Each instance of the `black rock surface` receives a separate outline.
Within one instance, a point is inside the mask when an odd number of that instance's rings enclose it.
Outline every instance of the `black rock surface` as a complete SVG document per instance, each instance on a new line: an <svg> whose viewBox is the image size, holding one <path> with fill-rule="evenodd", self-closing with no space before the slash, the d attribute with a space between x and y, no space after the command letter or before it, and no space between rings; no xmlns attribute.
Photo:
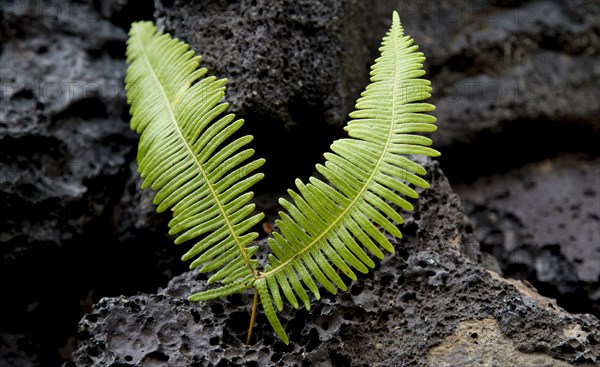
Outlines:
<svg viewBox="0 0 600 367"><path fill-rule="evenodd" d="M275 185L279 182L289 183L298 176L307 176L335 136L341 136L341 129L359 94L368 82L369 66L386 30L383 26L378 33L369 28L380 21L371 1L335 1L294 0L272 1L264 0L210 1L158 1L156 15L158 28L185 41L203 57L203 62L211 74L228 79L227 99L231 104L231 110L247 120L246 130L254 135L258 154L269 158L269 164L265 168L265 185ZM306 149L305 141L310 141L313 149ZM391 18L391 7L384 19ZM276 186L281 192L287 187Z"/></svg>
<svg viewBox="0 0 600 367"><path fill-rule="evenodd" d="M273 198L292 184L293 177L306 177L333 139L342 135L341 127L368 78L368 67L376 56L380 39L389 26L392 9L399 9L406 32L414 37L428 58L424 65L433 84L440 129L433 138L443 153L440 162L451 182L463 184L483 175L499 181L489 185L498 188L506 183L506 174L531 161L548 160L561 167L562 152L584 152L598 158L599 74L600 3L586 0L560 1L458 1L334 0L268 1L224 0L188 1L156 0L157 24L194 45L213 74L230 79L227 99L233 103L231 109L247 119L246 131L255 134L258 153L267 159L267 177L256 190L259 206L270 214L276 211ZM123 89L125 38L132 20L153 19L154 2L144 0L2 0L0 4L0 290L9 302L2 302L0 317L0 364L52 366L69 359L79 318L101 297L151 292L187 266L178 260L182 252L166 235L166 216L156 215L151 204L152 193L140 190L135 161L136 136L128 130L128 114ZM514 223L502 214L529 209L517 207L528 200L507 200L493 196L483 183L475 186L488 201L473 212L466 201L468 213L473 214L474 232L483 241L481 258L490 268L533 281L542 294L557 298L569 312L596 311L596 304L582 302L598 300L597 280L583 281L576 275L591 260L567 256L569 241L541 247L520 242L518 256L528 260L515 263L508 252L493 251L487 230L504 232L486 221L488 213L500 212L500 223ZM598 198L574 189L572 199L583 204L580 211L565 209L593 224L600 211L584 211ZM517 233L528 234L534 228L551 228L557 221L525 215ZM566 221L563 233L578 233L577 220ZM552 197L560 187L560 179L544 192ZM536 261L543 265L543 277L537 276ZM499 255L499 264L490 254Z"/></svg>
<svg viewBox="0 0 600 367"><path fill-rule="evenodd" d="M351 285L348 291L335 296L328 294L309 311L286 308L281 317L292 342L287 346L277 339L263 315L259 314L251 346L245 346L244 342L251 302L249 294L231 296L226 299L200 303L190 303L184 297L206 287L204 278L192 271L175 277L166 288L154 294L102 299L80 323L79 344L74 361L76 366L149 366L154 365L185 366L282 366L299 365L342 366L439 366L448 361L467 361L461 366L475 366L483 359L490 365L595 365L600 359L600 323L592 315L571 315L520 282L506 280L480 265L481 255L458 197L453 191L436 163L427 163L431 187L419 198L417 215L408 215L404 227L405 239L395 243L396 253L388 256L374 270ZM469 362L464 355L477 355L485 358Z"/></svg>
<svg viewBox="0 0 600 367"><path fill-rule="evenodd" d="M528 280L546 295L558 299L560 305L574 312L588 312L600 316L600 158L580 155L566 155L522 166L503 174L481 178L470 184L455 185L454 188L464 200L466 210L473 224L477 238L481 241L483 251L492 255L499 260L505 276Z"/></svg>
<svg viewBox="0 0 600 367"><path fill-rule="evenodd" d="M600 133L600 61L600 2L581 0L559 2L547 0L511 1L460 1L447 0L431 2L376 2L383 13L396 6L400 13L404 26L416 40L427 57L425 66L433 83L434 95L432 99L437 108L434 113L441 123L435 142L444 154L440 160L451 182L488 173L494 173L535 160L549 158L561 151L581 151L599 155L600 149L597 143Z"/></svg>
<svg viewBox="0 0 600 367"><path fill-rule="evenodd" d="M353 1L333 0L325 2L308 0L292 1L241 0L222 2L156 0L156 21L161 28L186 41L202 55L211 73L230 80L227 99L232 102L233 110L251 121L248 128L259 138L270 131L284 138L284 145L270 138L259 140L260 154L290 159L296 171L277 174L298 175L298 169L304 169L308 174L319 154L339 132L334 127L343 124L368 79L368 66L377 55L377 47L381 37L390 26L392 10L398 10L404 27L427 56L425 67L434 89L433 101L441 125L434 144L445 153L440 159L451 180L473 177L553 154L560 150L586 151L598 155L600 151L596 143L600 135L600 67L600 3L583 0L560 2L548 0L518 1L464 1L446 0L431 2L380 0ZM310 159L295 161L291 152L303 149L294 140L302 141L308 136L318 150Z"/></svg>
<svg viewBox="0 0 600 367"><path fill-rule="evenodd" d="M1 5L0 68L1 101L0 118L0 288L4 300L0 314L0 332L4 340L21 340L22 351L4 354L0 359L11 365L35 365L28 360L52 365L60 361L59 348L67 346L76 328L67 329L63 325L73 323L83 311L80 301L86 300L90 286L78 287L92 270L95 261L85 260L94 254L87 232L110 218L110 207L118 201L124 179L124 168L131 156L131 136L128 132L122 80L124 75L123 55L126 33L99 14L91 3L23 1L3 1Z"/></svg>
<svg viewBox="0 0 600 367"><path fill-rule="evenodd" d="M30 366L37 365L54 366L69 358L75 342L76 323L88 308L103 295L133 294L142 288L153 289L160 283L158 273L178 267L179 261L161 267L160 262L174 256L159 253L171 242L166 236L154 236L149 246L143 234L167 227L143 218L145 213L137 196L134 205L126 206L125 189L130 182L134 186L131 190L138 194L137 175L129 169L135 153L136 136L128 128L129 117L123 87L126 31L132 19L153 13L138 8L135 15L130 12L133 1L60 1L1 1L0 6L0 261L0 291L3 295L0 317L0 365ZM130 216L143 223L143 232L134 226L122 227ZM150 264L142 274L135 271ZM121 228L114 222L117 217ZM169 276L162 275L165 283Z"/></svg>
<svg viewBox="0 0 600 367"><path fill-rule="evenodd" d="M0 113L0 202L3 208L0 223L3 246L2 257L15 259L46 246L59 246L62 242L81 235L94 218L104 216L112 198L107 192L121 188L123 169L130 158L132 135L128 133L128 128L122 81L125 73L123 62L123 43L126 39L126 32L102 18L90 4L58 3L51 7L36 1L15 1L2 4L4 29L0 62L0 77L3 107Z"/></svg>

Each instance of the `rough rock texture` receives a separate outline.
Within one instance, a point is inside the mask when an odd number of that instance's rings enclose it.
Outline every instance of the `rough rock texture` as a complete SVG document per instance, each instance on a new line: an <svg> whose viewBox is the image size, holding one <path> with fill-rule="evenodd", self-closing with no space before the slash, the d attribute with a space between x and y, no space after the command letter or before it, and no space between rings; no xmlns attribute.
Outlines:
<svg viewBox="0 0 600 367"><path fill-rule="evenodd" d="M467 212L473 223L476 236L480 239L483 251L490 253L500 261L505 275L527 279L546 294L560 299L559 304L573 311L600 313L600 159L584 156L563 156L530 164L503 174L480 178L472 184L454 185L455 189L464 200Z"/></svg>
<svg viewBox="0 0 600 367"><path fill-rule="evenodd" d="M429 2L378 2L380 11L388 11L385 7L397 7L402 16L403 24L421 47L428 59L426 63L434 89L433 103L437 106L436 114L441 124L435 143L444 153L440 160L451 181L461 180L466 176L476 177L487 172L491 173L535 159L549 157L561 150L586 151L598 155L600 151L596 143L600 133L600 79L600 2L581 0L559 2L550 0L516 1L446 1Z"/></svg>
<svg viewBox="0 0 600 367"><path fill-rule="evenodd" d="M569 1L558 4L552 0L499 2L490 1L468 2L443 1L434 3L406 5L416 16L405 16L405 27L409 28L416 39L423 38L422 46L428 56L429 66L435 76L439 97L438 114L445 127L438 140L440 146L461 142L470 143L484 131L493 132L501 129L509 135L511 124L518 124L518 129L531 130L530 124L538 121L548 125L586 123L598 134L597 114L600 109L600 103L594 96L600 93L600 70L597 66L600 59L600 18L600 3L585 1Z"/></svg>
<svg viewBox="0 0 600 367"><path fill-rule="evenodd" d="M289 184L296 176L310 174L316 161L332 141L332 137L341 133L340 129L360 92L368 82L368 68L385 30L376 33L369 27L380 21L378 12L371 12L372 1L334 1L294 0L272 1L267 0L205 1L164 1L156 0L156 15L158 27L189 43L193 49L203 56L203 61L210 73L229 80L226 99L231 103L230 109L247 120L246 129L254 135L258 154L269 158L269 163L265 168L267 185L273 180ZM315 149L306 149L305 143L309 139ZM287 185L278 189L284 192ZM299 150L303 154L291 154Z"/></svg>
<svg viewBox="0 0 600 367"><path fill-rule="evenodd" d="M368 79L368 66L375 56L380 38L389 27L391 10L399 9L406 29L427 54L428 76L433 82L440 128L434 139L443 152L441 163L453 183L488 174L499 173L535 159L553 158L556 151L584 151L598 156L598 120L600 5L591 1L457 1L335 0L267 1L233 0L187 1L157 0L158 24L192 44L203 56L212 73L231 79L227 99L233 102L231 109L247 119L247 130L255 135L258 154L267 158L266 178L257 189L261 208L272 211L272 196L290 186L293 178L307 176L333 138L341 135L340 127ZM5 0L0 3L0 292L11 302L4 302L0 314L0 364L49 366L69 357L78 320L99 297L150 292L186 266L178 260L181 252L165 234L165 218L153 213L150 193L140 191L134 160L136 137L127 128L128 115L122 85L126 33L132 20L153 18L154 2L143 0L76 0L36 1ZM587 282L575 277L583 265L566 258L567 249L523 246L518 255L552 264L565 278L544 272L557 286L528 277L547 295L567 298L558 302L573 311L595 311L569 303L567 299L597 299L596 281ZM492 256L486 239L480 261L499 271L511 269L511 262L501 254L500 265ZM538 274L531 261L507 274ZM585 203L585 192L573 197ZM480 226L481 211L473 219ZM478 236L487 230L476 227ZM523 220L523 229L532 226Z"/></svg>
<svg viewBox="0 0 600 367"><path fill-rule="evenodd" d="M121 190L123 170L131 150L122 92L124 69L122 57L125 32L101 17L90 3L46 3L35 1L2 2L0 48L0 78L2 107L0 111L0 274L0 291L8 301L3 304L4 312L0 313L0 333L26 334L30 340L28 354L37 347L58 359L58 347L66 344L68 334L62 324L74 321L82 311L78 301L85 298L86 290L72 290L73 277L86 274L82 260L89 256L84 249L89 243L84 234L111 214L107 210L118 198L113 194ZM51 338L45 330L56 330Z"/></svg>
<svg viewBox="0 0 600 367"><path fill-rule="evenodd" d="M352 63L358 63L362 67L371 60L365 58L365 47L358 47L349 54L342 53L349 48L349 42L357 42L358 29L364 30L369 18L365 17L366 2L332 1L325 3L308 0L294 1L238 0L229 2L175 1L157 1L157 23L159 27L186 41L203 56L204 61L211 72L229 79L230 88L227 98L240 114L275 119L285 125L312 124L324 121L339 125L345 118L344 112L353 106L355 89L349 89L344 85ZM314 113L315 121L299 120ZM363 38L381 38L374 35L362 35Z"/></svg>
<svg viewBox="0 0 600 367"><path fill-rule="evenodd" d="M159 264L159 259L170 259L154 249L166 247L171 241L165 236L154 235L152 245L140 243L142 236L130 241L116 242L119 237L133 238L133 228L118 228L113 222L113 208L120 202L128 178L136 141L128 126L128 115L123 86L126 31L119 27L148 12L138 9L134 16L127 15L134 1L64 1L46 2L33 1L2 1L0 8L0 288L4 300L0 314L0 362L18 366L55 365L69 356L77 321L99 295L136 293L141 287L156 288L161 269L178 267L179 262L173 262L166 267ZM164 234L164 227L147 220L145 232L159 228ZM136 258L147 270L136 274ZM141 211L134 215L140 221ZM107 263L112 269L107 275Z"/></svg>
<svg viewBox="0 0 600 367"><path fill-rule="evenodd" d="M122 172L132 147L125 143L129 138L122 81L125 69L122 62L123 43L126 38L125 32L100 17L89 4L60 4L50 7L36 1L24 2L15 1L3 5L3 39L0 60L0 78L3 108L0 113L0 173L0 202L3 208L0 223L1 241L8 244L3 247L3 258L24 256L29 249L47 245L57 245L82 233L86 226L96 217L103 215L111 196L106 194L112 187L93 184L103 179L118 187L123 179L113 179ZM10 246L11 241L21 246Z"/></svg>
<svg viewBox="0 0 600 367"><path fill-rule="evenodd" d="M40 358L36 349L32 344L32 341L27 338L24 334L0 334L0 355L2 358L0 361L0 365L8 367L31 367L40 365Z"/></svg>
<svg viewBox="0 0 600 367"><path fill-rule="evenodd" d="M496 320L492 318L486 318L481 320L469 320L460 322L453 334L444 338L441 343L430 350L427 361L428 365L440 367L468 366L477 363L492 366L522 366L527 367L544 366L567 367L572 364L554 359L546 354L538 352L530 353L521 352L512 340L503 335Z"/></svg>
<svg viewBox="0 0 600 367"><path fill-rule="evenodd" d="M426 2L386 0L372 1L290 1L242 0L213 2L156 0L156 16L161 27L188 42L202 54L211 72L230 80L227 98L235 111L248 118L251 130L258 136L272 130L280 136L310 137L316 147L326 147L335 131L327 128L328 124L338 126L344 122L356 98L367 82L369 65L376 56L378 42L389 26L391 10L399 10L405 28L427 56L426 68L434 87L434 101L441 128L434 143L446 153L441 159L451 178L469 174L473 176L561 149L570 149L599 152L596 142L600 134L600 100L596 97L600 92L600 3L583 0L560 2L548 0L520 1L461 1L449 0ZM266 155L299 149L295 144L279 145L269 137L262 148ZM311 163L293 162L306 170L312 167ZM532 150L534 138L545 143ZM508 142L512 146L509 152L504 148Z"/></svg>
<svg viewBox="0 0 600 367"><path fill-rule="evenodd" d="M205 281L192 271L174 278L167 287L156 294L102 299L80 323L79 344L74 361L76 366L136 366L169 365L207 366L244 365L394 366L407 365L424 366L457 365L447 362L462 354L460 366L472 366L495 362L505 365L508 357L502 358L504 353L511 353L510 365L595 365L600 359L600 322L591 315L571 315L520 282L506 280L464 256L481 257L469 224L462 211L459 197L454 193L436 163L427 165L432 186L419 200L417 214L408 217L404 227L405 239L395 244L397 252L389 256L372 272L351 285L349 291L336 296L326 295L310 312L286 310L282 316L291 340L288 347L277 340L262 314L258 316L252 345L246 348L243 341L250 309L250 294L236 295L227 299L195 304L185 301L185 295L205 288ZM490 339L497 339L492 348Z"/></svg>
<svg viewBox="0 0 600 367"><path fill-rule="evenodd" d="M317 156L336 134L322 127L318 136L313 135L313 126L340 125L351 108L357 91L363 88L367 75L367 66L376 55L377 34L383 34L389 26L391 10L399 10L405 28L428 57L425 66L432 81L439 127L434 143L442 152L441 163L453 183L467 183L481 176L488 177L536 161L555 158L565 152L583 152L599 157L600 119L600 3L582 0L562 2L547 0L513 1L461 1L447 0L431 2L397 1L329 1L326 6L309 1L279 1L267 7L263 1L239 0L213 3L174 1L157 1L157 18L162 27L189 42L204 55L207 66L218 75L230 77L231 85L228 96L239 113L247 117L250 128L256 136L267 136L268 141L259 141L259 153L276 159L268 161L277 167L295 151L306 148L288 142L294 137L304 138L308 134ZM591 256L580 264L574 259L564 261L560 255L570 251L570 241L558 237L580 230L578 221L562 221L565 231L555 232L556 238L539 246L531 246L526 236L518 239L518 253L494 254L502 256L503 268L516 277L523 273L547 295L561 298L561 304L575 312L597 312L598 286L599 279L591 268L600 260L597 253L598 241L595 236L577 244L577 248ZM513 210L521 212L521 225L528 228L536 226L555 227L553 212L543 218L530 211L528 200L510 200ZM293 171L269 171L267 176L282 175L285 180L309 172L315 159L309 154L291 164ZM538 193L536 202L543 206L546 196L562 196L562 182L554 180ZM600 210L582 210L579 214L586 217L586 233L594 230ZM485 184L461 192L486 198L493 209L495 199L486 194ZM576 189L570 193L571 199L593 206L597 201ZM298 100L308 102L312 106L303 113L295 113ZM491 184L496 188L510 190L505 179ZM284 145L273 144L270 131L283 138ZM478 235L490 229L477 219ZM307 58L321 68L300 67ZM578 164L567 159L555 164L575 164L572 169L577 170ZM321 83L323 90L315 95L313 86ZM533 274L544 272L542 283ZM589 264L585 277L578 271ZM519 264L517 271L509 269L510 264ZM514 255L526 260L506 260ZM491 247L482 238L486 251ZM261 91L254 93L259 83Z"/></svg>

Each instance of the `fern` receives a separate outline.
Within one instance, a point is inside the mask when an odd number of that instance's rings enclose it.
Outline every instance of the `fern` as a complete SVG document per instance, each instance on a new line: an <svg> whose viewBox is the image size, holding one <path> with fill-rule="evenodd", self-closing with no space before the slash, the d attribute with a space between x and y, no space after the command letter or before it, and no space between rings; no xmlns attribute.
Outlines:
<svg viewBox="0 0 600 367"><path fill-rule="evenodd" d="M253 138L245 135L223 146L244 122L231 114L222 116L229 104L220 102L224 95L226 80L209 77L201 78L207 73L205 68L198 69L200 59L186 44L159 33L150 22L133 23L127 47L127 60L130 65L126 77L126 87L131 108L131 128L141 134L137 158L139 171L144 180L141 188L150 187L158 192L153 200L160 212L171 208L174 218L169 222L170 234L180 234L175 244L194 240L194 244L183 256L183 260L193 259L191 269L202 265L201 272L217 271L208 281L220 280L224 286L205 295L219 297L234 293L252 285L251 281L256 275L256 260L251 257L257 250L257 246L250 246L259 234L246 232L261 221L263 214L251 215L255 204L248 204L254 194L247 190L264 176L260 173L250 174L265 162L261 159L245 163L254 153L253 149L243 149Z"/></svg>
<svg viewBox="0 0 600 367"><path fill-rule="evenodd" d="M429 138L416 134L436 131L435 118L427 114L435 106L419 102L430 97L430 82L422 78L424 56L404 33L398 14L394 11L392 27L382 41L381 54L371 69L371 83L362 94L346 127L349 137L333 142L330 153L325 153L325 164L315 167L328 182L312 177L307 184L296 179L296 191L289 190L291 201L279 199L284 210L276 222L278 230L267 240L272 253L262 271L257 270L257 260L252 257L258 250L253 241L259 235L247 232L263 218L262 214L253 214L251 187L264 176L255 172L265 161L261 159L250 160L255 151L244 147L253 139L249 135L235 139L233 135L244 123L230 114L224 115L228 105L222 102L225 80L205 76L207 70L198 67L200 59L186 44L160 32L149 22L133 23L127 50L128 70L126 84L132 117L131 127L141 134L137 159L144 186L158 191L154 201L160 211L171 209L173 213L169 234L180 234L175 243L191 241L192 245L182 260L195 258L190 267L202 266L199 272L213 272L208 283L220 283L217 287L189 296L194 301L213 299L253 288L255 296L249 335L252 327L258 297L271 326L285 343L290 342L276 314L284 308L284 297L295 309L301 305L310 310L310 292L318 301L321 287L333 293L347 288L342 275L356 281L355 271L366 273L375 266L371 256L383 259L383 251L394 252L393 246L381 230L397 237L402 237L397 227L403 220L396 207L411 211L413 207L405 197L414 199L419 196L411 186L427 188L428 184L420 176L426 173L422 167L410 160L409 155L437 156Z"/></svg>

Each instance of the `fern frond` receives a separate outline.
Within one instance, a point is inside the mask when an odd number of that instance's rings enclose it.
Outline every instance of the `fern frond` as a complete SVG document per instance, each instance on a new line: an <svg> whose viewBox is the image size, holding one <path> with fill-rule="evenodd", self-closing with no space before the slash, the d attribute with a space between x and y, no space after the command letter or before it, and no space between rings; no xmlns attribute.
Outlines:
<svg viewBox="0 0 600 367"><path fill-rule="evenodd" d="M251 160L254 150L244 147L252 140L251 136L233 138L244 122L229 114L224 114L229 104L221 102L225 91L225 80L205 76L206 69L198 68L200 60L186 44L161 33L149 22L133 23L128 42L126 87L132 115L131 128L141 134L137 157L143 185L157 191L154 201L159 212L171 208L170 234L179 234L174 243L193 242L182 260L193 259L190 268L201 266L200 272L213 272L208 281L222 283L219 287L190 296L189 300L198 301L218 298L254 287L255 296L260 298L267 319L284 342L289 341L276 314L284 308L284 298L294 307L310 307L310 294L320 300L320 286L333 293L347 288L343 275L352 280L357 278L355 272L366 273L375 266L372 256L382 259L385 251L394 253L394 248L382 230L397 238L403 236L397 227L403 220L397 208L410 211L414 208L407 198L416 199L418 195L413 186L428 188L428 183L420 177L426 173L424 168L411 160L410 155L438 156L438 152L430 147L431 139L417 134L436 131L435 118L427 114L434 106L420 101L430 97L430 82L422 78L424 56L404 33L398 14L394 11L392 27L383 40L380 57L376 59L371 71L371 83L362 94L346 128L349 138L335 141L325 156L325 164L315 167L328 182L312 177L307 184L296 179L296 191L289 190L291 201L279 199L284 210L277 221L278 229L268 241L272 251L263 272L257 272L257 261L253 257L259 249L252 242L259 236L249 230L263 218L263 214L254 214L253 193L248 190L264 176L255 172L265 161L261 159Z"/></svg>
<svg viewBox="0 0 600 367"><path fill-rule="evenodd" d="M430 147L431 139L415 134L436 131L435 118L425 113L434 110L434 105L419 102L430 97L430 81L421 78L425 73L421 67L425 58L409 36L405 36L397 12L394 12L392 27L383 40L380 55L371 69L371 83L362 94L345 129L350 137L336 141L331 146L332 153L325 153L326 163L315 167L330 183L311 177L308 184L296 181L297 191L288 190L293 202L280 198L280 203L286 210L276 222L280 232L274 232L268 243L274 255L269 256L270 264L254 283L258 290L267 318L283 341L288 341L274 310L273 302L280 311L283 305L281 292L296 309L299 298L308 310L310 303L306 287L316 299L320 298L319 285L333 293L347 289L338 272L353 280L357 279L354 271L365 273L375 265L370 256L383 258L383 250L394 252L393 247L380 228L399 238L401 234L396 225L403 222L394 205L409 211L414 207L404 197L417 198L418 194L409 184L424 188L429 184L418 175L425 175L425 170L406 156L417 154L431 156L440 154Z"/></svg>
<svg viewBox="0 0 600 367"><path fill-rule="evenodd" d="M254 204L249 203L254 195L248 190L264 176L254 172L264 163L264 159L250 160L255 150L243 148L253 139L250 135L235 139L231 136L242 126L244 120L236 120L233 114L224 115L229 104L220 102L224 96L226 80L205 76L207 70L199 67L200 58L184 43L158 32L151 22L137 22L132 25L127 46L127 61L129 65L126 82L131 115L131 128L140 134L137 160L140 174L144 179L142 187L150 187L157 192L154 200L159 212L169 209L174 213L169 225L171 234L179 234L174 243L192 242L192 247L183 255L182 260L194 259L190 268L201 267L200 272L217 271L208 282L219 281L225 286L189 297L194 300L217 298L251 288L256 274L256 260L252 258L258 248L252 245L258 234L248 231L263 219L263 214L253 214Z"/></svg>

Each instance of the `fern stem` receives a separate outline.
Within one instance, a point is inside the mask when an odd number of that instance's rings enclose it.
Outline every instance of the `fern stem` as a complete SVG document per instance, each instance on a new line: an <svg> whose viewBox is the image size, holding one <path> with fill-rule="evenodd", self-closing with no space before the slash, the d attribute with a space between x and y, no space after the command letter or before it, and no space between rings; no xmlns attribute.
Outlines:
<svg viewBox="0 0 600 367"><path fill-rule="evenodd" d="M254 287L254 296L252 309L250 323L247 336L246 343L247 346L250 345L250 341L255 321L256 312L258 300L258 291L256 287Z"/></svg>
<svg viewBox="0 0 600 367"><path fill-rule="evenodd" d="M165 102L168 107L168 112L170 116L171 123L174 125L178 135L186 149L188 153L192 158L195 164L202 175L203 180L206 182L208 188L224 219L228 229L245 261L245 262L250 269L254 278L257 279L257 272L252 265L252 264L244 246L239 239L215 189L212 183L209 179L202 164L199 161L192 148L186 140L176 119L174 111L174 107L179 103L180 96L184 93L180 92L174 102L170 103L166 93L149 59L145 43L140 40L139 44L144 56L143 58L158 86ZM187 86L189 89L189 82Z"/></svg>

